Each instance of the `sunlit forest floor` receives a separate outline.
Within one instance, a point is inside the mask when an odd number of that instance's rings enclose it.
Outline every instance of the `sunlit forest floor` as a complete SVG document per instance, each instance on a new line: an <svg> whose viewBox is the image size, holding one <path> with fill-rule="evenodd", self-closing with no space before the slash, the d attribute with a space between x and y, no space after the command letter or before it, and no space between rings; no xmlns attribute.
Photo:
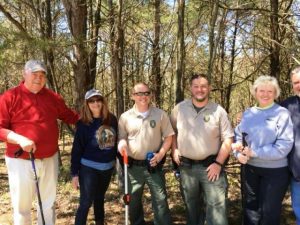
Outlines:
<svg viewBox="0 0 300 225"><path fill-rule="evenodd" d="M76 210L78 206L79 196L79 192L72 189L70 181L69 170L70 154L71 142L66 142L60 145L61 152L62 164L60 175L56 205L56 213L57 217L56 224L61 225L74 224L74 218ZM228 189L228 209L229 225L241 225L241 203L239 173L238 165L230 162L227 167L229 188ZM173 221L173 224L183 225L186 224L185 219L185 211L179 188L179 182L175 178L172 170L172 166L170 160L167 160L165 167L167 184L168 200ZM111 183L108 191L106 195L106 201L105 205L106 215L106 221L108 225L121 225L125 224L124 215L125 210L121 192L119 190L116 175ZM0 205L0 225L8 225L13 224L12 219L12 213L9 194L8 181L4 158L4 153L3 144L0 144ZM281 225L294 225L295 221L291 207L290 197L288 192L284 200ZM152 225L153 214L151 208L151 197L147 188L144 193L144 203L145 217L148 225ZM89 214L88 223L86 223L91 225L94 224L93 217L93 210L91 209ZM35 225L35 213L33 213L33 220ZM31 211L35 212L35 205Z"/></svg>

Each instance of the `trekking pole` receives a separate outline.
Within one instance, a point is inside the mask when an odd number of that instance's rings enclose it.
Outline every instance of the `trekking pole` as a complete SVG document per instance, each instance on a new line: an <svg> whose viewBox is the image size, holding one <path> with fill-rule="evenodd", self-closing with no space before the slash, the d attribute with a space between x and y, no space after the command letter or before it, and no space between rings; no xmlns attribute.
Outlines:
<svg viewBox="0 0 300 225"><path fill-rule="evenodd" d="M45 225L45 221L43 212L42 203L41 199L39 186L38 181L36 170L35 164L34 160L35 160L34 156L32 152L29 152L30 159L32 166L32 167L34 174L36 186L37 195L38 199L38 202L40 210L42 221L43 225ZM19 149L14 153L14 157L17 158L19 158L24 152L24 150L23 149Z"/></svg>
<svg viewBox="0 0 300 225"><path fill-rule="evenodd" d="M30 159L32 164L32 168L34 172L35 181L36 185L36 189L37 193L38 201L39 206L42 220L43 225L45 225L44 213L43 212L42 204L40 192L38 181L38 179L36 171L35 163L34 159L35 160L34 156L32 152L29 152Z"/></svg>
<svg viewBox="0 0 300 225"><path fill-rule="evenodd" d="M129 208L130 196L128 192L128 160L128 156L125 148L123 148L122 151L123 158L124 164L124 176L125 190L123 199L125 204L125 225L128 225L129 217L128 210Z"/></svg>
<svg viewBox="0 0 300 225"><path fill-rule="evenodd" d="M246 187L245 182L245 165L243 164L241 164L241 187L242 203L242 207L244 210L245 206L245 201L246 203L245 194L245 185ZM246 137L248 134L244 132L242 132L242 143L243 147L247 147L248 145L246 141Z"/></svg>

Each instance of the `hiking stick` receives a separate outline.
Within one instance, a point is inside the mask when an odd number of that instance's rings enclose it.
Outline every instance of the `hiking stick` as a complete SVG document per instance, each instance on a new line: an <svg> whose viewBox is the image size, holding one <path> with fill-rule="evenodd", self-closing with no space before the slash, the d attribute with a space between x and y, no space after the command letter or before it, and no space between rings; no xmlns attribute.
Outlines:
<svg viewBox="0 0 300 225"><path fill-rule="evenodd" d="M42 220L43 225L45 225L45 221L44 216L42 204L40 192L38 181L37 172L36 174L35 160L34 156L32 152L29 152L30 159L32 164L32 168L34 172L34 176L35 180L36 188L37 193L38 201L39 206Z"/></svg>
<svg viewBox="0 0 300 225"><path fill-rule="evenodd" d="M123 148L122 151L123 158L124 164L124 176L125 190L123 199L125 204L125 225L128 225L129 217L129 213L128 209L129 209L130 196L128 192L128 156L125 148Z"/></svg>
<svg viewBox="0 0 300 225"><path fill-rule="evenodd" d="M245 200L246 202L245 195L245 165L243 164L241 164L241 187L242 203L242 209L246 208L245 207ZM249 146L248 145L246 141L246 136L249 134L242 132L242 143L243 147Z"/></svg>

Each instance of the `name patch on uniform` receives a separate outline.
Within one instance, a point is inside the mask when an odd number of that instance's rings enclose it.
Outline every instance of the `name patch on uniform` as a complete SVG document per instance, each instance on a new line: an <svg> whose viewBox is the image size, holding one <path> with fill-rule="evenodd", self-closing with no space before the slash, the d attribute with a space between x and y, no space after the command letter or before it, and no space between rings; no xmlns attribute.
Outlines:
<svg viewBox="0 0 300 225"><path fill-rule="evenodd" d="M150 125L153 129L156 125L156 121L155 120L151 120L150 123Z"/></svg>
<svg viewBox="0 0 300 225"><path fill-rule="evenodd" d="M207 114L203 116L205 117L203 118L204 122L208 122L210 119L210 115Z"/></svg>

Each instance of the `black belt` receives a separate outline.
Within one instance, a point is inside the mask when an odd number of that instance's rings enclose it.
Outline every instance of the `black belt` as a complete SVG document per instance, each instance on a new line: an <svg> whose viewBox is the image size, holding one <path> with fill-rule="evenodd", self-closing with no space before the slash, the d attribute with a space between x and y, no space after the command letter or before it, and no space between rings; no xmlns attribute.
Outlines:
<svg viewBox="0 0 300 225"><path fill-rule="evenodd" d="M195 160L187 158L183 156L180 156L181 165L190 165L188 166L199 164L204 166L207 167L215 161L216 155L211 155L206 158L202 160Z"/></svg>
<svg viewBox="0 0 300 225"><path fill-rule="evenodd" d="M129 165L143 166L147 166L147 161L145 160L137 160L130 157L128 157Z"/></svg>

